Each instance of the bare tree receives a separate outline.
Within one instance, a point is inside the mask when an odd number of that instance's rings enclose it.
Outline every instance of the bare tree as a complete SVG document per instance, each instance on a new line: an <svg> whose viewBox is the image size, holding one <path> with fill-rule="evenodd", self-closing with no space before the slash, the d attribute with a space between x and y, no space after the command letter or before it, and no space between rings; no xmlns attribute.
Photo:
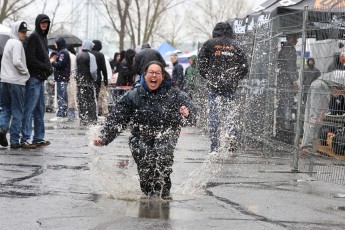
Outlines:
<svg viewBox="0 0 345 230"><path fill-rule="evenodd" d="M180 9L176 8L174 8L164 14L164 20L161 24L165 26L160 26L160 29L156 31L157 36L162 39L166 41L174 47L182 40L186 41L186 34L188 34L189 33L188 28L185 27L186 23L185 23L188 18Z"/></svg>
<svg viewBox="0 0 345 230"><path fill-rule="evenodd" d="M190 23L190 27L193 28L193 31L198 34L199 37L204 37L206 40L212 36L212 31L215 25L219 22L228 20L239 16L243 13L248 10L250 6L247 1L241 0L232 0L231 3L227 0L220 0L216 1L212 0L196 0L193 5L193 9L189 11L188 15L195 15L195 11L199 15L196 17L191 16L189 21Z"/></svg>
<svg viewBox="0 0 345 230"><path fill-rule="evenodd" d="M134 0L134 6L130 7L131 12L129 16L129 34L131 38L131 42L134 47L140 44L147 43L151 40L152 41L157 34L158 28L162 21L162 19L170 9L172 9L184 2L183 0Z"/></svg>
<svg viewBox="0 0 345 230"><path fill-rule="evenodd" d="M1 0L0 3L0 23L2 23L5 19L10 18L16 18L17 14L19 14L20 11L24 9L31 4L37 0L25 0L21 1L13 0Z"/></svg>
<svg viewBox="0 0 345 230"><path fill-rule="evenodd" d="M105 8L107 13L108 19L113 28L117 33L119 36L119 48L120 50L124 50L124 42L126 34L126 24L128 20L129 8L132 2L132 0L118 0L114 1L108 0L101 0L101 1Z"/></svg>
<svg viewBox="0 0 345 230"><path fill-rule="evenodd" d="M57 0L56 3L55 7L54 8L50 17L50 22L51 20L49 33L52 33L53 31L55 19L59 8L60 8L61 4L61 1L63 0ZM46 7L46 4L48 0L45 0L46 3L44 4ZM43 12L44 14L44 9Z"/></svg>

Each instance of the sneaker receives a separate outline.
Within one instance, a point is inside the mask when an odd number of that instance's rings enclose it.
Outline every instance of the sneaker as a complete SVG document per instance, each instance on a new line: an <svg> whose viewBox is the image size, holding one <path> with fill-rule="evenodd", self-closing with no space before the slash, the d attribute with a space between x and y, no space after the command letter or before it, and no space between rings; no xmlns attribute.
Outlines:
<svg viewBox="0 0 345 230"><path fill-rule="evenodd" d="M232 136L227 137L229 145L229 151L233 151L237 150L238 144L238 140L236 136L232 135Z"/></svg>
<svg viewBox="0 0 345 230"><path fill-rule="evenodd" d="M210 153L209 151L209 156L212 157L218 157L219 155L220 154L216 151L211 151Z"/></svg>
<svg viewBox="0 0 345 230"><path fill-rule="evenodd" d="M55 122L64 122L68 121L68 118L62 117L56 117L52 118L48 121Z"/></svg>
<svg viewBox="0 0 345 230"><path fill-rule="evenodd" d="M8 142L6 136L6 132L0 132L0 145L4 147L7 147L8 146Z"/></svg>
<svg viewBox="0 0 345 230"><path fill-rule="evenodd" d="M170 201L173 200L172 196L169 195L165 196L161 195L163 196L161 198L166 201Z"/></svg>
<svg viewBox="0 0 345 230"><path fill-rule="evenodd" d="M27 142L21 142L20 144L22 148L33 149L37 148L36 147L36 144L31 143Z"/></svg>
<svg viewBox="0 0 345 230"><path fill-rule="evenodd" d="M39 141L32 144L34 144L38 147L50 145L52 143L50 141L42 140L43 141Z"/></svg>
<svg viewBox="0 0 345 230"><path fill-rule="evenodd" d="M22 147L21 143L12 143L14 144L10 144L10 148L15 149L17 149Z"/></svg>

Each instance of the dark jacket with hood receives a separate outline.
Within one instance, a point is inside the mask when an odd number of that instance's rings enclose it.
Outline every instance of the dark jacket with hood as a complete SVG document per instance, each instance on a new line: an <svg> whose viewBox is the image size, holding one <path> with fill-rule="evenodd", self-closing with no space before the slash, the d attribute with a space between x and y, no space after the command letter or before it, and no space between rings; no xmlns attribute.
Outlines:
<svg viewBox="0 0 345 230"><path fill-rule="evenodd" d="M185 75L185 89L188 90L193 90L195 87L195 82L197 77L199 73L198 68L196 64L197 60L197 56L196 55L192 55L192 56L188 58L193 60L192 64L186 68Z"/></svg>
<svg viewBox="0 0 345 230"><path fill-rule="evenodd" d="M315 62L314 58L308 58L307 63L307 68L304 69L303 74L303 93L304 91L303 97L303 101L306 102L308 93L310 86L312 83L314 81L319 77L321 76L321 72L315 66ZM312 63L311 64L308 62L312 61Z"/></svg>
<svg viewBox="0 0 345 230"><path fill-rule="evenodd" d="M96 58L97 66L97 80L96 82L99 88L101 85L101 81L103 80L105 85L107 86L108 84L108 78L105 60L104 54L99 51L102 49L102 45L101 41L97 40L93 40L94 45L91 52ZM102 76L103 74L103 78Z"/></svg>
<svg viewBox="0 0 345 230"><path fill-rule="evenodd" d="M233 39L233 32L230 23L220 22L215 27L213 31L213 37L204 43L198 55L199 72L201 76L207 79L209 89L216 91L220 91L235 92L238 85L238 81L244 78L248 71L248 65L246 56L242 48L240 47L238 42Z"/></svg>
<svg viewBox="0 0 345 230"><path fill-rule="evenodd" d="M35 24L35 30L29 37L27 41L26 50L26 56L27 66L29 70L30 75L43 81L47 79L53 72L52 66L50 62L49 55L47 37L49 30L50 25L50 21L48 16L44 14L40 14L36 17ZM47 29L43 33L40 27L40 22L45 19L45 20L49 20Z"/></svg>
<svg viewBox="0 0 345 230"><path fill-rule="evenodd" d="M157 50L151 49L149 44L143 44L141 48L141 51L136 54L135 59L134 68L137 74L141 76L144 72L144 69L149 62L153 61L157 61L161 62L165 67L166 65L166 63L164 59L161 55Z"/></svg>
<svg viewBox="0 0 345 230"><path fill-rule="evenodd" d="M127 49L125 53L125 57L122 61L119 66L119 72L116 84L118 86L130 86L134 83L136 72L135 74L134 65L134 58L136 54L135 50L131 49Z"/></svg>
<svg viewBox="0 0 345 230"><path fill-rule="evenodd" d="M310 86L312 82L316 80L317 78L321 76L321 74L320 70L315 67L315 62L314 58L308 58L307 63L307 68L304 69L303 74L303 85L306 86ZM312 62L311 64L309 63L310 61Z"/></svg>
<svg viewBox="0 0 345 230"><path fill-rule="evenodd" d="M77 86L90 87L95 87L96 82L95 81L92 72L91 74L91 69L94 69L91 67L92 57L94 60L95 68L97 73L97 66L96 62L95 57L91 52L92 48L94 45L94 43L90 41L86 40L84 40L82 46L82 51L78 54L76 58L77 74L76 78L77 84Z"/></svg>
<svg viewBox="0 0 345 230"><path fill-rule="evenodd" d="M173 64L172 76L173 84L174 86L180 88L182 91L184 88L184 86L185 82L183 66L177 61L174 63Z"/></svg>
<svg viewBox="0 0 345 230"><path fill-rule="evenodd" d="M54 67L54 80L58 82L69 82L70 78L71 66L71 61L69 53L67 49L66 43L64 38L60 37L56 40L57 49L58 53L56 61L52 62L52 66Z"/></svg>
<svg viewBox="0 0 345 230"><path fill-rule="evenodd" d="M135 146L142 141L146 143L154 140L158 141L157 144L166 144L174 148L174 143L170 143L170 140L177 140L182 125L194 125L196 121L196 109L188 95L177 88L172 88L172 83L169 75L167 72L160 88L154 91L150 91L142 75L141 79L141 83L127 92L120 99L113 113L107 118L105 126L101 133L101 137L107 145L122 132L126 127L129 122L132 125L131 130L130 145L139 148L144 146ZM184 105L189 108L190 114L188 118L183 118L179 112L180 105ZM162 137L161 141L157 140Z"/></svg>

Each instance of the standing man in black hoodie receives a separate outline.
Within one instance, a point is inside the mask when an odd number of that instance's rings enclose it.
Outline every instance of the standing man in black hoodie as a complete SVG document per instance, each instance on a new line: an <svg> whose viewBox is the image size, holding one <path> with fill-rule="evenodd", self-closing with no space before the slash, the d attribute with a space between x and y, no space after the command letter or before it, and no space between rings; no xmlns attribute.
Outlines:
<svg viewBox="0 0 345 230"><path fill-rule="evenodd" d="M22 128L22 136L21 140L23 145L29 145L33 147L45 146L50 144L50 142L45 140L45 128L44 124L45 104L45 98L44 82L53 72L52 66L50 62L47 39L50 25L50 20L48 16L44 14L40 14L36 17L35 24L35 31L28 37L26 48L26 57L27 65L30 75L30 77L26 84L25 105ZM34 133L32 143L29 143L32 132L32 122L34 119Z"/></svg>
<svg viewBox="0 0 345 230"><path fill-rule="evenodd" d="M51 60L52 61L52 65L54 69L54 79L57 84L57 97L58 109L56 114L56 118L49 119L51 121L64 121L67 119L68 103L68 94L67 90L68 84L70 80L71 66L71 61L69 53L67 49L67 45L65 39L62 37L57 37L55 45L59 53L56 58Z"/></svg>
<svg viewBox="0 0 345 230"><path fill-rule="evenodd" d="M97 65L97 71L96 90L96 96L97 100L98 100L102 82L104 82L105 87L106 86L108 85L107 72L104 54L99 51L102 49L102 45L101 41L97 40L93 40L94 45L91 51L91 53L95 56Z"/></svg>

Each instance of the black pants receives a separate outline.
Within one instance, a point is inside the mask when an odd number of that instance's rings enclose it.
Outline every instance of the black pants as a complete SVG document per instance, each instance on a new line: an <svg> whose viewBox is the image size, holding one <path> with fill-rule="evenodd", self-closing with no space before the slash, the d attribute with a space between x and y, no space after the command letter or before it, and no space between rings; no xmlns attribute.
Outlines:
<svg viewBox="0 0 345 230"><path fill-rule="evenodd" d="M166 197L170 195L171 183L170 174L172 173L173 159L173 155L174 149L176 145L179 134L179 130L167 135L168 136L163 135L159 138L152 136L147 137L143 136L132 136L130 139L130 146L134 159L136 163L139 176L141 191L146 195L152 195L154 194L159 195L162 197Z"/></svg>
<svg viewBox="0 0 345 230"><path fill-rule="evenodd" d="M81 124L86 125L91 124L95 124L97 121L97 112L95 92L94 87L90 86L78 86L77 89L77 96L78 102L79 116Z"/></svg>

